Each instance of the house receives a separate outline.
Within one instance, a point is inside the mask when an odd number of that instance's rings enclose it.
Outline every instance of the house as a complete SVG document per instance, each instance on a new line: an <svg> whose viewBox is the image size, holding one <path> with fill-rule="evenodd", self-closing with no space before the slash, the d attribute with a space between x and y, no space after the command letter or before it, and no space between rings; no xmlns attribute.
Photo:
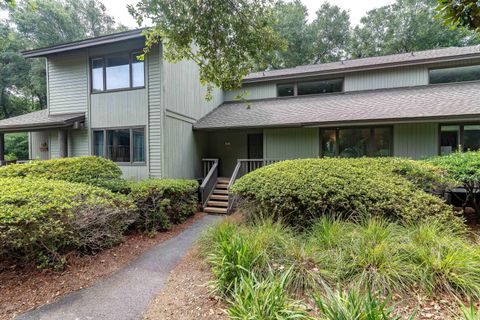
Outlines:
<svg viewBox="0 0 480 320"><path fill-rule="evenodd" d="M31 160L71 156L94 155L109 158L119 164L126 178L139 179L151 177L204 178L202 186L204 201L225 202L228 184L241 175L267 163L284 159L331 156L350 157L373 156L397 156L417 159L466 149L476 150L480 148L480 46L441 49L304 66L288 69L252 73L244 79L242 88L231 92L214 91L211 102L204 99L206 89L200 85L198 67L189 61L174 64L163 61L161 47L157 46L141 61L138 57L145 43L140 29L26 52L24 56L30 58L45 57L47 63L48 109L0 121L0 138L4 133L24 131L29 132ZM236 97L244 92L248 95L239 101ZM3 160L2 143L0 139L0 160ZM216 192L217 177L229 177L220 180Z"/></svg>

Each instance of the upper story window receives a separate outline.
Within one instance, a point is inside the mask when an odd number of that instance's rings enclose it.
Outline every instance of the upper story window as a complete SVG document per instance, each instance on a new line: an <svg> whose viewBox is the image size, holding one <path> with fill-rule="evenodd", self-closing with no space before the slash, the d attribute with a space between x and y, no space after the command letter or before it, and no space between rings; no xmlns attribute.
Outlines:
<svg viewBox="0 0 480 320"><path fill-rule="evenodd" d="M92 88L92 92L97 92L144 87L145 81L144 61L137 58L142 52L135 52L96 58L93 58L91 62L91 75L92 79L91 84Z"/></svg>
<svg viewBox="0 0 480 320"><path fill-rule="evenodd" d="M430 84L435 84L448 83L459 82L480 80L480 65L472 65L474 66L454 67L450 68L434 69L430 69L429 72Z"/></svg>
<svg viewBox="0 0 480 320"><path fill-rule="evenodd" d="M326 80L304 81L295 83L285 84L277 84L277 96L282 97L306 95L319 94L326 93L343 92L343 79L329 79L331 80Z"/></svg>

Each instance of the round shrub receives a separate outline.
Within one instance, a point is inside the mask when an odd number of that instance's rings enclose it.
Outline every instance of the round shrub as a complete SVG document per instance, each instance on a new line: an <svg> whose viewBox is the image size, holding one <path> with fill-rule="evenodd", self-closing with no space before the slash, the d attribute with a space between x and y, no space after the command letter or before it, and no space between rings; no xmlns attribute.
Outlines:
<svg viewBox="0 0 480 320"><path fill-rule="evenodd" d="M42 179L0 178L0 248L0 257L27 262L35 261L39 266L46 266L50 264L61 265L64 261L64 255L73 250L84 252L95 252L121 242L125 230L136 218L136 211L132 202L125 196L116 194L101 188L81 184Z"/></svg>
<svg viewBox="0 0 480 320"><path fill-rule="evenodd" d="M151 232L169 228L171 224L176 224L183 223L186 219L194 214L196 210L198 201L197 190L198 192L198 183L194 180L170 179L150 179L138 182L131 182L129 186L131 190L129 196L137 206L139 217L136 223L136 227L142 231Z"/></svg>
<svg viewBox="0 0 480 320"><path fill-rule="evenodd" d="M381 160L371 159L347 159L328 158L324 159L310 159L285 161L264 167L252 172L238 180L233 187L234 193L242 199L243 203L263 214L279 218L291 225L302 227L308 227L313 220L326 213L332 213L345 217L361 217L369 215L376 215L403 222L413 222L428 216L434 216L443 221L453 220L461 223L461 220L441 198L426 193L421 189L429 189L435 184L444 185L443 176L437 179L433 173L430 178L423 171L428 170L420 164L417 168L413 162L404 162L394 159Z"/></svg>
<svg viewBox="0 0 480 320"><path fill-rule="evenodd" d="M70 182L83 183L101 187L118 189L121 183L124 187L124 182L120 179L122 172L120 168L113 162L104 158L89 156L83 157L54 159L43 161L33 161L23 164L19 164L0 167L0 177L22 177L43 178L51 180L61 180Z"/></svg>

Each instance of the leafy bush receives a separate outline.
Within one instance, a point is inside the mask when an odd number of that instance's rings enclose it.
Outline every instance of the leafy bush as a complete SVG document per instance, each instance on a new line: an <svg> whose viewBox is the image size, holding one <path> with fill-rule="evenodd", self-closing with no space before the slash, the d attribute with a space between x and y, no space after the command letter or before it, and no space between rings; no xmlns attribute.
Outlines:
<svg viewBox="0 0 480 320"><path fill-rule="evenodd" d="M118 165L109 160L99 157L85 156L87 157L65 158L42 161L33 161L23 164L18 164L0 167L0 177L21 177L42 178L52 180L61 180L70 182L90 184L96 186L109 188L113 186L118 189L120 184L125 184L120 178L122 173Z"/></svg>
<svg viewBox="0 0 480 320"><path fill-rule="evenodd" d="M439 171L430 165L409 160L389 159L347 159L327 158L325 159L311 159L286 161L267 166L254 171L238 180L232 190L251 207L257 208L258 213L265 215L270 214L276 219L281 219L292 226L307 227L316 219L326 213L333 213L347 217L363 217L369 215L378 215L394 220L405 222L419 221L425 217L433 216L442 221L456 221L461 225L461 221L447 204L440 198L426 193L423 189L444 189L448 180L442 175L436 175Z"/></svg>
<svg viewBox="0 0 480 320"><path fill-rule="evenodd" d="M168 229L171 224L177 224L183 222L195 213L198 200L197 192L198 188L198 183L193 180L155 179L150 179L138 182L131 182L129 186L131 190L129 196L137 205L139 216L136 226L139 229L148 232L153 232L164 229Z"/></svg>
<svg viewBox="0 0 480 320"><path fill-rule="evenodd" d="M480 186L480 152L459 152L444 156L435 157L427 160L429 162L447 171L450 177L463 185L467 193L467 198L464 206L470 206L474 208L478 214L480 211L480 195L477 191Z"/></svg>
<svg viewBox="0 0 480 320"><path fill-rule="evenodd" d="M94 252L111 246L121 241L124 231L136 219L136 211L133 204L124 196L114 194L107 190L87 185L43 179L1 178L0 183L0 251L0 257L7 259L16 259L26 262L34 261L41 266L46 266L50 264L61 265L65 260L64 255L71 250L77 250L87 252Z"/></svg>
<svg viewBox="0 0 480 320"><path fill-rule="evenodd" d="M257 279L253 273L246 273L241 275L236 283L233 291L232 298L228 300L229 304L228 313L231 319L312 319L306 312L304 308L300 303L289 298L285 293L285 289L289 280L289 271L278 277L271 272L265 279Z"/></svg>

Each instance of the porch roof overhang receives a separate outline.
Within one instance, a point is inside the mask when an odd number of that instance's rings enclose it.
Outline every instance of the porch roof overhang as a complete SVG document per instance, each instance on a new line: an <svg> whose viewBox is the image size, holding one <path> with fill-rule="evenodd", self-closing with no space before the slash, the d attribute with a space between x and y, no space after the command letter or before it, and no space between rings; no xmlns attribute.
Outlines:
<svg viewBox="0 0 480 320"><path fill-rule="evenodd" d="M480 120L480 82L463 83L390 89L385 89L320 95L233 102L227 102L218 107L194 124L194 128L198 130L209 130L276 127L320 127L354 125L377 123L392 123L427 121Z"/></svg>
<svg viewBox="0 0 480 320"><path fill-rule="evenodd" d="M67 128L72 126L76 123L80 123L85 121L85 113L73 113L52 115L48 113L48 110L42 110L23 115L9 118L0 121L0 133L6 133L45 130L59 128Z"/></svg>

